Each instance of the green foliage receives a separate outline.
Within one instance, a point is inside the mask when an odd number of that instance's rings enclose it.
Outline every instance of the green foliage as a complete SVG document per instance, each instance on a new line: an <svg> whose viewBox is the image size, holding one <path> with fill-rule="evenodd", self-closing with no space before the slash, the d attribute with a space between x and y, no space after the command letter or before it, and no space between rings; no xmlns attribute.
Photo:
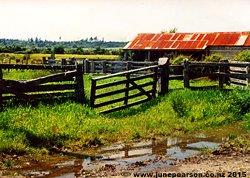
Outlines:
<svg viewBox="0 0 250 178"><path fill-rule="evenodd" d="M243 51L242 51L237 54L236 54L235 58L237 61L241 61L250 62L250 50L245 50Z"/></svg>
<svg viewBox="0 0 250 178"><path fill-rule="evenodd" d="M204 60L208 62L218 62L223 59L223 55L222 55L218 53L214 53L216 54L212 54L208 56L206 56Z"/></svg>
<svg viewBox="0 0 250 178"><path fill-rule="evenodd" d="M51 72L50 71L42 70L30 71L32 70L10 70L10 72L9 72L6 70L4 70L3 73L3 77L4 79L21 80L25 80L37 78L43 76L45 76L51 74Z"/></svg>
<svg viewBox="0 0 250 178"><path fill-rule="evenodd" d="M53 50L54 53L57 54L64 54L65 52L65 50L63 46L55 46Z"/></svg>
<svg viewBox="0 0 250 178"><path fill-rule="evenodd" d="M173 58L171 62L173 64L179 64L183 63L185 59L188 59L188 57L183 55L178 55L178 56Z"/></svg>
<svg viewBox="0 0 250 178"><path fill-rule="evenodd" d="M98 114L98 112L86 106L70 101L64 103L51 105L41 104L37 107L27 106L18 106L6 109L0 113L0 151L7 151L11 150L22 151L30 150L31 147L40 149L44 148L48 149L54 146L59 147L80 148L90 146L96 146L117 141L124 141L161 136L192 133L198 130L216 127L239 121L244 122L245 128L250 129L249 113L250 95L250 91L237 89L224 91L220 90L200 90L194 91L187 89L177 89L164 96L160 97L145 104L106 115ZM90 81L91 77L87 76L84 78L87 98L89 97L90 85ZM197 86L204 85L211 85L211 82L204 80L202 81L195 81L191 84ZM176 88L181 88L183 82L177 81L171 81L171 89ZM9 75L8 78L15 78L20 75ZM32 74L27 73L25 78Z"/></svg>
<svg viewBox="0 0 250 178"><path fill-rule="evenodd" d="M76 50L79 48L83 48L88 49L100 47L100 48L111 49L120 48L124 47L127 42L112 41L108 41L100 40L96 37L93 37L95 38L91 38L77 41L54 41L42 40L38 38L37 37L34 41L32 38L27 40L2 39L0 39L0 53L20 53L25 54L28 50L31 54L38 53L51 53L51 48L56 48L54 47L62 46L65 50L66 53L74 52L72 53L76 54L83 54L81 50ZM88 50L87 50L83 52L88 52ZM57 54L61 54L63 53L59 53Z"/></svg>

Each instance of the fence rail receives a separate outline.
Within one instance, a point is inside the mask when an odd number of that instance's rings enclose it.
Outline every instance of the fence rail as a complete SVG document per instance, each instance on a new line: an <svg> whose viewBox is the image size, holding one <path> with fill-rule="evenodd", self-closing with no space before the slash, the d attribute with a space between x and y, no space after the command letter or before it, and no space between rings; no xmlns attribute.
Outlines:
<svg viewBox="0 0 250 178"><path fill-rule="evenodd" d="M10 100L25 101L25 102L30 101L35 101L47 98L51 99L55 97L65 97L65 96L74 98L78 102L84 103L85 101L83 78L82 65L75 66L75 70L51 75L38 78L30 80L23 81L9 80L3 79L2 69L0 67L0 108L2 108L3 104Z"/></svg>
<svg viewBox="0 0 250 178"><path fill-rule="evenodd" d="M35 98L41 96L55 96L59 95L70 90L74 94L77 101L81 102L85 99L83 77L83 73L100 73L109 75L97 77L92 79L90 99L90 106L94 108L104 108L103 113L108 113L146 102L156 97L157 89L157 80L158 82L158 94L164 94L168 92L169 84L169 80L183 80L184 87L190 88L190 80L202 77L210 77L215 80L218 80L219 87L223 88L224 84L231 85L250 86L250 62L230 62L226 61L218 62L190 62L186 61L181 65L172 65L168 62L164 65L159 65L154 62L117 61L91 61L85 60L79 65L67 65L67 63L49 65L49 64L44 65L0 64L0 107L5 100L13 98ZM61 70L62 73L26 81L22 81L4 80L2 74L3 69L53 70ZM113 104L120 104L117 108L112 108ZM59 82L66 82L73 81L71 84ZM56 93L49 93L53 91L58 91ZM106 101L104 98L110 97Z"/></svg>
<svg viewBox="0 0 250 178"><path fill-rule="evenodd" d="M141 68L118 73L105 76L97 77L92 79L91 94L90 101L90 105L94 108L99 108L103 107L117 103L120 103L120 106L113 108L109 108L102 111L102 113L108 113L116 111L123 109L143 103L152 99L156 97L157 73L158 65L153 65L155 66L145 67ZM110 80L116 77L121 77L116 81L109 82L102 84L97 83L108 79ZM143 71L151 72L145 75L135 75ZM109 97L109 100L101 101L96 101L105 97ZM102 90L102 92L98 94L98 90ZM121 79L122 76L126 79ZM144 97L139 99L138 97ZM132 100L134 101L129 101Z"/></svg>

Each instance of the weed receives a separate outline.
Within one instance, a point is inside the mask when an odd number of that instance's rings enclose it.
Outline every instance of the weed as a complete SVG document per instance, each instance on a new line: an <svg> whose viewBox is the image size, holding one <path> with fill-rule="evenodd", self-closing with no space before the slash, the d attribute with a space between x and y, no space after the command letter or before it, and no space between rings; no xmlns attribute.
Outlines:
<svg viewBox="0 0 250 178"><path fill-rule="evenodd" d="M12 168L13 166L13 162L10 160L6 160L3 162L3 166L7 168L8 169Z"/></svg>

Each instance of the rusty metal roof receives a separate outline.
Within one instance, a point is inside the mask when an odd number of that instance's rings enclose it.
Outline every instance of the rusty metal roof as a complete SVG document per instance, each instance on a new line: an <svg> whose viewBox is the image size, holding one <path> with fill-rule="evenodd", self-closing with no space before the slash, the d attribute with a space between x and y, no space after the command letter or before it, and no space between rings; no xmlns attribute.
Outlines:
<svg viewBox="0 0 250 178"><path fill-rule="evenodd" d="M152 33L144 33L138 34L136 38L125 46L124 49L133 49L138 50L142 49L147 50L151 49L154 50L160 49L173 50L201 50L206 48L210 46L250 46L250 33L246 32L210 32L208 33Z"/></svg>

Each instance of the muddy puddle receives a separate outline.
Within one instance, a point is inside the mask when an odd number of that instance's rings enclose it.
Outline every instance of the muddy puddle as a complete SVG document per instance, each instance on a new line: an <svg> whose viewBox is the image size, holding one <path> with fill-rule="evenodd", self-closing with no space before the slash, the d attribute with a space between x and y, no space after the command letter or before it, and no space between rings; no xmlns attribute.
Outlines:
<svg viewBox="0 0 250 178"><path fill-rule="evenodd" d="M86 154L80 153L76 153L78 156L68 160L57 163L47 163L31 166L28 168L16 170L21 175L29 177L46 177L73 178L75 177L93 175L97 172L113 172L134 171L147 172L163 168L168 166L172 166L173 162L177 160L182 160L198 154L207 149L215 149L219 147L220 143L224 141L224 139L208 138L203 135L197 135L196 137L191 139L183 138L169 138L162 140L155 139L136 142L128 144L115 144L97 149L94 156L86 156Z"/></svg>

